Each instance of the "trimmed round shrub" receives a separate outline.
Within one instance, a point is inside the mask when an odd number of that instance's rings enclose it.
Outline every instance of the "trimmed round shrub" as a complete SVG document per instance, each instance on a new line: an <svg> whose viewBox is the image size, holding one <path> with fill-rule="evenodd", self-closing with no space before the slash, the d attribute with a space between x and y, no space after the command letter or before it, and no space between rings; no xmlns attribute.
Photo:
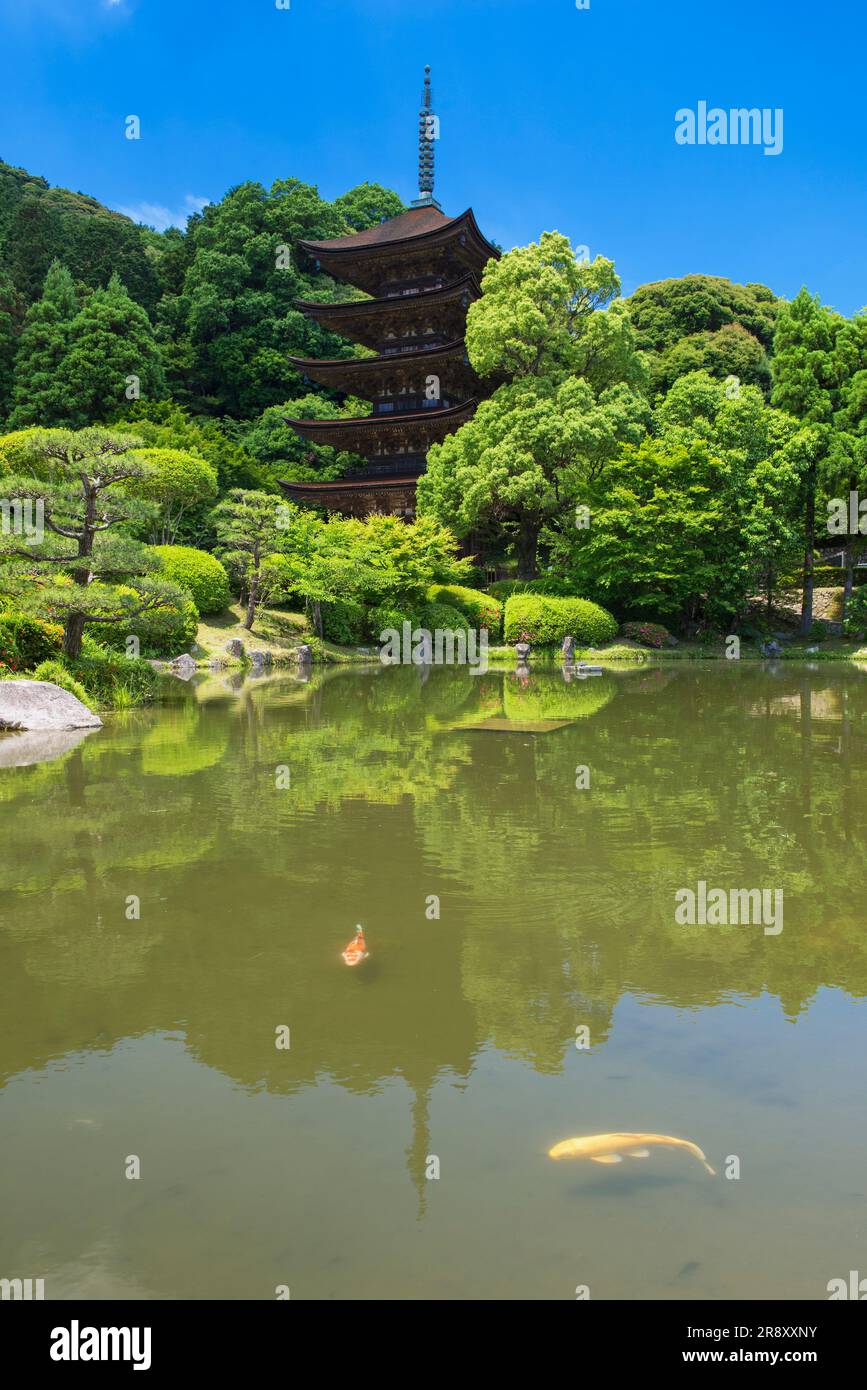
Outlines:
<svg viewBox="0 0 867 1390"><path fill-rule="evenodd" d="M658 624L642 622L626 622L621 629L621 635L625 638L650 648L659 649L665 645L670 634L667 628Z"/></svg>
<svg viewBox="0 0 867 1390"><path fill-rule="evenodd" d="M487 583L487 571L479 566L471 566L463 577L465 585L474 589L483 589Z"/></svg>
<svg viewBox="0 0 867 1390"><path fill-rule="evenodd" d="M46 682L57 686L71 694L84 704L88 703L89 696L83 685L78 682L70 672L59 660L49 660L41 663L34 671L32 677L34 681Z"/></svg>
<svg viewBox="0 0 867 1390"><path fill-rule="evenodd" d="M617 636L618 625L613 616L600 606L585 599L550 597L532 594L518 594L506 601L504 635L506 643L518 642L525 631L536 645L559 645L567 635L572 635L580 645L598 646L613 640Z"/></svg>
<svg viewBox="0 0 867 1390"><path fill-rule="evenodd" d="M339 645L350 646L363 642L366 627L364 606L354 600L344 599L321 604L323 631L326 640Z"/></svg>
<svg viewBox="0 0 867 1390"><path fill-rule="evenodd" d="M404 622L409 622L414 630L417 624L411 613L386 603L370 609L367 614L367 636L377 642L381 641L381 634L385 631L396 631L402 638Z"/></svg>
<svg viewBox="0 0 867 1390"><path fill-rule="evenodd" d="M470 626L476 630L486 629L491 640L498 640L502 632L503 604L491 595L472 589L456 585L433 586L428 595L431 602L443 603L455 608L466 617Z"/></svg>
<svg viewBox="0 0 867 1390"><path fill-rule="evenodd" d="M448 604L440 602L430 602L419 611L415 621L417 627L433 633L437 631L469 631L470 625L463 613L456 608Z"/></svg>
<svg viewBox="0 0 867 1390"><path fill-rule="evenodd" d="M0 613L0 664L14 671L27 670L57 656L63 646L63 627L15 611Z"/></svg>
<svg viewBox="0 0 867 1390"><path fill-rule="evenodd" d="M62 438L68 433L60 429L45 429L38 427L27 427L19 430L0 435L0 477L5 473L33 472L40 478L49 477L52 464L43 458L39 445Z"/></svg>
<svg viewBox="0 0 867 1390"><path fill-rule="evenodd" d="M568 580L558 576L547 575L528 581L524 581L523 592L556 597L577 597L574 584Z"/></svg>
<svg viewBox="0 0 867 1390"><path fill-rule="evenodd" d="M160 558L163 576L190 593L199 613L203 615L222 612L229 604L231 599L229 579L226 569L216 557L207 552L184 546L155 546L152 550Z"/></svg>

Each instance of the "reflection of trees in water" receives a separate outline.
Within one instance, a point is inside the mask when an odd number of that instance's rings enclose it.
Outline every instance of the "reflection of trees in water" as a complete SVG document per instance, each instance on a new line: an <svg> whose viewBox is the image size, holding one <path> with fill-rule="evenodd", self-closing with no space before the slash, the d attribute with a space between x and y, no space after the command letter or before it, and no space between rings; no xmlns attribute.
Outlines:
<svg viewBox="0 0 867 1390"><path fill-rule="evenodd" d="M867 681L846 669L817 673L784 666L772 674L759 668L715 669L710 677L681 667L660 697L652 684L630 677L623 688L637 698L616 700L602 719L535 741L517 794L514 756L502 749L475 781L465 778L423 816L428 843L458 855L462 877L478 887L468 914L463 966L464 991L477 1005L483 1034L541 1066L557 1067L576 1023L588 1022L596 1042L607 1032L600 1018L627 989L683 1006L697 1006L735 994L775 993L793 1014L825 983L862 995L867 985L867 951L858 906L867 812L863 733L867 711ZM674 923L674 892L701 879L725 887L783 887L786 898L786 925L780 937L766 938L760 927L684 928ZM569 773L580 762L592 768L591 791L574 792ZM597 1008L596 1026L576 998L578 990ZM804 704L812 715L812 738L805 737ZM817 724L816 705L838 723Z"/></svg>
<svg viewBox="0 0 867 1390"><path fill-rule="evenodd" d="M558 1069L580 1023L589 1023L594 1045L608 1036L612 1008L626 990L689 1007L768 989L794 1014L823 983L862 994L867 983L867 954L858 908L865 847L867 678L852 670L716 666L709 675L684 663L660 680L649 670L566 687L558 675L535 675L516 698L514 676L397 669L369 675L316 673L308 688L279 684L119 719L57 763L0 776L3 1014L12 1022L6 1074L77 1047L106 1045L121 1036L182 1026L193 1054L246 1085L286 1092L326 1074L362 1093L399 1074L411 1079L420 1115L437 1074L466 1075L480 1041L489 1040L542 1070ZM449 924L392 923L392 948L374 957L367 981L333 972L331 939L358 921L359 898L379 873L390 918L425 892L449 892ZM674 891L700 879L726 887L784 887L787 923L781 937L766 938L759 927L683 928L674 924ZM575 724L541 736L465 732L461 726L505 711L518 719L562 717L566 700ZM293 1027L293 1052L276 1053L272 1029L282 1021ZM142 922L124 921L124 898L142 892ZM577 765L591 768L590 791L575 790ZM291 791L276 788L276 768L291 770ZM417 1168L425 1141L416 1135L413 1162Z"/></svg>

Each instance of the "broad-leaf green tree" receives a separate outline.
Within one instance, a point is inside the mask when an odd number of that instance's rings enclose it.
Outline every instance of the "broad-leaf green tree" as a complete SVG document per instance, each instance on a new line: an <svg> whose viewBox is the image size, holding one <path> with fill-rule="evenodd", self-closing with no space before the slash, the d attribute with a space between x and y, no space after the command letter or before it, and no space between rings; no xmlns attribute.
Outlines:
<svg viewBox="0 0 867 1390"><path fill-rule="evenodd" d="M656 395L667 390L678 377L694 370L705 370L715 376L737 375L742 382L760 386L766 393L769 388L769 354L772 346L776 313L780 302L767 287L759 284L739 285L719 276L689 275L676 279L668 279L641 286L625 301L641 348L647 354L651 376L651 392Z"/></svg>
<svg viewBox="0 0 867 1390"><path fill-rule="evenodd" d="M466 341L471 362L480 375L503 382L463 428L430 451L428 469L418 485L419 509L452 526L460 537L493 520L515 541L522 578L536 575L539 538L544 526L567 526L583 487L597 477L623 441L640 439L647 411L643 390L645 371L625 309L615 301L621 288L612 263L600 257L590 264L577 259L566 237L546 232L537 244L515 250L485 268L482 298L470 308Z"/></svg>
<svg viewBox="0 0 867 1390"><path fill-rule="evenodd" d="M144 498L156 504L158 511L151 534L152 544L173 546L187 509L217 496L218 482L216 470L202 458L186 451L174 449L153 448L137 450L137 458L144 466L143 476L129 484L128 490L132 495Z"/></svg>

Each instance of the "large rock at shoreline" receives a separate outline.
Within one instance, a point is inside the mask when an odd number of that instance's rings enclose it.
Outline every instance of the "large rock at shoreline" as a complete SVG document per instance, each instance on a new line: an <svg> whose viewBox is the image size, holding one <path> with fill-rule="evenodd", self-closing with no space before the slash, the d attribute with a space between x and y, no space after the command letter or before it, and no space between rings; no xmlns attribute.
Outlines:
<svg viewBox="0 0 867 1390"><path fill-rule="evenodd" d="M0 731L57 731L101 728L103 722L72 694L51 683L22 680L18 681L0 681Z"/></svg>

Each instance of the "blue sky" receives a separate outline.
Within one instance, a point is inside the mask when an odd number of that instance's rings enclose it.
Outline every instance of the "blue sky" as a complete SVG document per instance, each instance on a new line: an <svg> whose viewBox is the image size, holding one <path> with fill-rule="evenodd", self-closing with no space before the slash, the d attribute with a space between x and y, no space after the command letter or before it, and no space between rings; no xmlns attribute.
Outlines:
<svg viewBox="0 0 867 1390"><path fill-rule="evenodd" d="M804 284L846 314L867 303L867 105L862 96L866 25L861 0L664 0L592 0L584 11L571 0L295 0L283 11L271 0L0 0L0 157L162 226L243 180L299 176L330 198L367 179L393 186L408 201L415 193L416 120L424 63L431 63L442 136L437 147L437 196L450 214L472 205L485 233L509 248L552 228L615 260L627 292L643 282L697 271L764 283L789 296ZM751 145L680 145L675 142L675 112L699 104L784 110L784 144L777 157ZM132 113L142 118L142 140L126 140L123 121Z"/></svg>

